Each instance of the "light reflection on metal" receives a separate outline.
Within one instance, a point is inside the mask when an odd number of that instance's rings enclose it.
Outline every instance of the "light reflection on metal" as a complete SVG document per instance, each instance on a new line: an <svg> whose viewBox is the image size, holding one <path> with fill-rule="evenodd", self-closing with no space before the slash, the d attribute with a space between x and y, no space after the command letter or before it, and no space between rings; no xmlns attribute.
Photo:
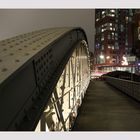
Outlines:
<svg viewBox="0 0 140 140"><path fill-rule="evenodd" d="M71 130L74 124L75 119L78 113L78 110L82 103L82 99L83 99L90 81L90 71L89 54L86 41L82 39L82 41L78 43L76 48L74 51L61 75L61 76L51 97L49 103L46 107L39 123L36 130L42 130L40 125L43 119L44 126L46 126L46 129L42 131L67 131Z"/></svg>

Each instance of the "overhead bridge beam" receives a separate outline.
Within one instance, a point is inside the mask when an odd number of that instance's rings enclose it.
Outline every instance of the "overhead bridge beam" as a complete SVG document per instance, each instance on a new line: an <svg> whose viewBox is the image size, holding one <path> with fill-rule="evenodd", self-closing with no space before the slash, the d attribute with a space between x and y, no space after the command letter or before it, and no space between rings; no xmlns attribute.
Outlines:
<svg viewBox="0 0 140 140"><path fill-rule="evenodd" d="M87 44L87 40L85 32L80 28L53 28L49 29L45 29L24 34L8 39L0 41L0 130L35 130L39 120L54 91L60 77L68 62L77 46L82 45L84 52L83 57L88 57L85 59L89 59ZM89 69L89 62L87 66ZM55 93L54 96L57 98ZM88 75L89 77L89 70Z"/></svg>

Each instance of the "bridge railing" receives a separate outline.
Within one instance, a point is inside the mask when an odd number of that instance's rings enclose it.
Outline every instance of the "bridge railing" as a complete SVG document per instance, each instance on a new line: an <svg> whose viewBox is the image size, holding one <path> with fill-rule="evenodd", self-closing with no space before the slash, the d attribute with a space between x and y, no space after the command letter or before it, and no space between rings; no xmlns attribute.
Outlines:
<svg viewBox="0 0 140 140"><path fill-rule="evenodd" d="M128 95L139 101L140 101L140 83L138 82L133 82L135 81L121 79L108 76L104 76L104 77L106 81L107 82L111 85L117 88Z"/></svg>
<svg viewBox="0 0 140 140"><path fill-rule="evenodd" d="M86 35L84 31L80 28L53 28L51 29L45 29L21 35L8 39L0 41L0 114L0 130L35 130L35 128L41 130L55 130L59 131L62 130L66 131L71 129L78 111L79 106L80 106L86 90L90 80L90 68L88 47ZM48 115L51 114L52 116Z"/></svg>

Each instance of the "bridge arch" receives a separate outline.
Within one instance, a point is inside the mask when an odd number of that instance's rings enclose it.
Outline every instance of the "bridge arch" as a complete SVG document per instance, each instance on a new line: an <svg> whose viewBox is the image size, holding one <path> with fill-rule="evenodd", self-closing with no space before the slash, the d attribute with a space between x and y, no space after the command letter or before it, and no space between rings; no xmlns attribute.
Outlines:
<svg viewBox="0 0 140 140"><path fill-rule="evenodd" d="M24 34L8 39L0 41L0 82L0 113L1 111L0 120L0 130L35 130L39 120L41 118L39 125L38 124L40 130L45 130L47 125L49 130L70 130L74 122L74 119L78 113L78 109L82 102L84 95L89 83L90 79L90 71L89 54L87 40L86 35L83 29L79 28L52 28L50 29L45 29ZM52 125L49 124L50 122L46 116L50 113L45 113L50 110L55 119L55 122L52 118Z"/></svg>

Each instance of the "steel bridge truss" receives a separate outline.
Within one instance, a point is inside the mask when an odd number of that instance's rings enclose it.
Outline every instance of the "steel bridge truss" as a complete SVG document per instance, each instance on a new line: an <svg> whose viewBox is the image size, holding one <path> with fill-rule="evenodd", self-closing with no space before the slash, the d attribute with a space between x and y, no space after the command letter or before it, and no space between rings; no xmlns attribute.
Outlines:
<svg viewBox="0 0 140 140"><path fill-rule="evenodd" d="M45 29L21 35L8 39L0 41L0 113L1 111L0 120L0 130L13 130L20 131L18 130L55 131L67 131L71 130L73 126L80 107L90 81L90 64L88 47L87 40L85 33L81 28L53 28L51 29Z"/></svg>
<svg viewBox="0 0 140 140"><path fill-rule="evenodd" d="M65 67L65 68L62 73L54 90L44 112L38 125L36 129L36 130L43 131L67 131L71 130L78 112L78 110L82 103L82 99L83 99L86 92L86 90L89 84L90 79L89 60L88 56L87 45L85 41L83 40L76 45L76 48L73 53Z"/></svg>

